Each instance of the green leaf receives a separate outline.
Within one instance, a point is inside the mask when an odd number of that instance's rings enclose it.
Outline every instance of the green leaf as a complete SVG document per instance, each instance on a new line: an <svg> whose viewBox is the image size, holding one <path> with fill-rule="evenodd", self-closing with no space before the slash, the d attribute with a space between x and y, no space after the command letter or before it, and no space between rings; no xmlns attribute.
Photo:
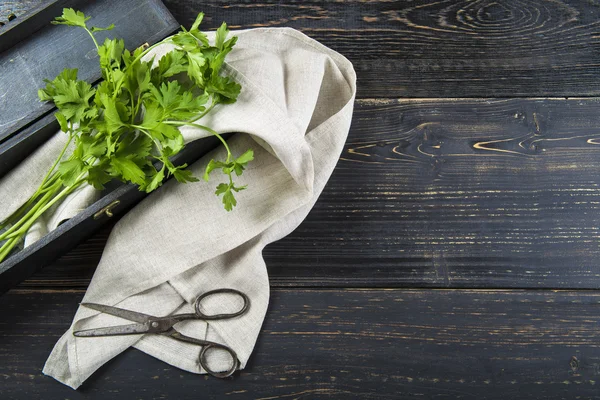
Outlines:
<svg viewBox="0 0 600 400"><path fill-rule="evenodd" d="M238 176L242 175L243 172L248 162L253 161L254 157L253 151L250 149L246 151L246 152L236 159L233 166L233 170L236 174Z"/></svg>
<svg viewBox="0 0 600 400"><path fill-rule="evenodd" d="M233 81L226 77L217 76L212 79L206 86L207 91L216 95L221 103L225 103L227 104L235 102L241 90L241 86L237 83Z"/></svg>
<svg viewBox="0 0 600 400"><path fill-rule="evenodd" d="M114 24L110 24L110 25L104 28L94 27L93 27L90 29L92 33L98 32L101 31L108 31L114 29L115 25Z"/></svg>
<svg viewBox="0 0 600 400"><path fill-rule="evenodd" d="M152 192L160 186L161 186L165 176L164 171L164 166L163 168L156 172L153 176L149 184L145 187L145 191L148 193Z"/></svg>
<svg viewBox="0 0 600 400"><path fill-rule="evenodd" d="M203 19L204 15L203 13L199 13L189 32L192 35L200 42L203 47L208 47L209 45L207 36L202 32L199 30L199 26L201 23Z"/></svg>
<svg viewBox="0 0 600 400"><path fill-rule="evenodd" d="M154 144L152 140L147 136L143 134L139 134L132 140L127 142L119 153L125 156L128 154L132 154L138 157L148 157L151 153Z"/></svg>
<svg viewBox="0 0 600 400"><path fill-rule="evenodd" d="M184 165L184 166L178 167L176 170L172 171L173 175L178 182L182 183L191 182L195 182L200 181L195 177L193 176L191 171L186 169L180 169L183 167L183 168L188 165Z"/></svg>
<svg viewBox="0 0 600 400"><path fill-rule="evenodd" d="M139 97L154 86L150 84L151 80L151 65L150 63L138 61L138 62L131 64L127 70L124 79L124 86L131 95ZM117 71L124 73L119 70L114 70Z"/></svg>
<svg viewBox="0 0 600 400"><path fill-rule="evenodd" d="M79 122L86 117L92 108L89 102L95 91L90 84L84 81L68 81L60 80L56 85L57 93L52 100L68 120L72 120L74 122Z"/></svg>
<svg viewBox="0 0 600 400"><path fill-rule="evenodd" d="M156 128L156 130L160 131L165 138L175 140L179 140L179 139L183 140L183 138L179 130L175 127L164 123L160 123Z"/></svg>
<svg viewBox="0 0 600 400"><path fill-rule="evenodd" d="M77 68L69 69L70 68L66 68L56 77L67 81L72 80L77 80L77 76L78 70Z"/></svg>
<svg viewBox="0 0 600 400"><path fill-rule="evenodd" d="M234 168L234 170L237 176L241 176L245 168L244 167L242 164L235 163Z"/></svg>
<svg viewBox="0 0 600 400"><path fill-rule="evenodd" d="M86 118L93 118L95 114L94 108L90 103L91 98L95 95L96 90L92 88L90 84L84 81L77 81L77 69L65 69L53 81L45 80L46 88L38 90L38 95L42 101L53 101L57 107L68 121L77 123Z"/></svg>
<svg viewBox="0 0 600 400"><path fill-rule="evenodd" d="M199 26L201 23L204 17L204 13L200 12L197 16L189 32L198 31Z"/></svg>
<svg viewBox="0 0 600 400"><path fill-rule="evenodd" d="M214 159L211 159L207 165L205 169L205 172L203 176L203 178L207 183L209 180L209 176L212 171L217 168L217 167L216 163Z"/></svg>
<svg viewBox="0 0 600 400"><path fill-rule="evenodd" d="M208 164L205 170L204 177L203 175L204 180L208 182L209 180L209 175L212 171L216 169L220 169L226 167L230 165L220 161L216 161L213 159L211 159Z"/></svg>
<svg viewBox="0 0 600 400"><path fill-rule="evenodd" d="M128 158L120 157L115 157L110 160L111 166L116 174L115 175L122 177L126 181L134 183L138 185L145 185L145 173L135 162Z"/></svg>
<svg viewBox="0 0 600 400"><path fill-rule="evenodd" d="M86 16L82 11L76 11L72 8L64 8L61 16L56 18L51 23L55 25L60 25L58 24L73 26L78 26L86 28L86 22L92 17Z"/></svg>
<svg viewBox="0 0 600 400"><path fill-rule="evenodd" d="M199 48L197 39L192 35L186 32L181 32L171 37L171 41L181 49L187 52L196 50Z"/></svg>
<svg viewBox="0 0 600 400"><path fill-rule="evenodd" d="M122 39L112 39L106 38L104 42L98 49L98 53L100 60L100 65L103 70L109 69L113 67L117 67L120 65L125 47L124 40Z"/></svg>
<svg viewBox="0 0 600 400"><path fill-rule="evenodd" d="M192 53L188 53L188 61L187 74L190 79L199 86L203 87L205 83L204 74L206 68L202 68L206 65L206 61L203 56Z"/></svg>
<svg viewBox="0 0 600 400"><path fill-rule="evenodd" d="M61 162L58 167L58 170L61 175L61 180L65 186L71 186L75 183L77 179L82 173L84 169L84 164L80 159L76 158L76 159L69 160Z"/></svg>
<svg viewBox="0 0 600 400"><path fill-rule="evenodd" d="M237 202L231 190L228 190L224 193L222 201L224 205L225 210L227 211L231 211L237 204Z"/></svg>
<svg viewBox="0 0 600 400"><path fill-rule="evenodd" d="M164 154L170 157L180 152L184 148L185 144L183 136L177 130L177 135L171 138L167 138L163 143L163 154ZM163 135L165 134L165 131L162 131Z"/></svg>
<svg viewBox="0 0 600 400"><path fill-rule="evenodd" d="M233 193L232 189L236 191L236 192L244 189L245 187L236 188L233 184L222 183L217 186L215 193L218 196L223 194L222 202L223 202L225 210L230 211L238 204Z"/></svg>
<svg viewBox="0 0 600 400"><path fill-rule="evenodd" d="M158 68L154 70L163 78L167 78L179 73L187 71L187 62L186 53L182 51L178 50L174 50L164 55L159 61ZM160 86L159 84L156 86Z"/></svg>
<svg viewBox="0 0 600 400"><path fill-rule="evenodd" d="M167 84L162 84L158 89L151 84L150 91L163 110L161 115L160 120L168 119L175 120L188 120L205 110L204 103L205 105L209 97L205 95L196 96L190 91L183 91L181 86L177 81L172 81Z"/></svg>
<svg viewBox="0 0 600 400"><path fill-rule="evenodd" d="M80 135L79 140L82 145L82 157L86 158L90 156L98 158L104 155L107 149L106 142L100 138L95 138L91 136L87 135Z"/></svg>
<svg viewBox="0 0 600 400"><path fill-rule="evenodd" d="M52 99L52 95L48 94L47 90L43 89L38 89L38 96L40 100L44 102L53 100Z"/></svg>
<svg viewBox="0 0 600 400"><path fill-rule="evenodd" d="M60 125L61 131L66 132L70 131L69 130L68 123L66 118L63 113L58 112L56 114L55 112L55 117Z"/></svg>
<svg viewBox="0 0 600 400"><path fill-rule="evenodd" d="M107 173L105 169L106 165L95 165L88 170L87 182L91 185L98 190L102 190L105 188L104 185L113 179Z"/></svg>
<svg viewBox="0 0 600 400"><path fill-rule="evenodd" d="M163 118L163 111L158 105L153 103L147 106L144 112L143 120L141 125L148 130L152 130L156 128L161 122Z"/></svg>
<svg viewBox="0 0 600 400"><path fill-rule="evenodd" d="M214 45L210 45L205 34L199 30L204 15L200 12L189 31L184 30L166 40L176 46L174 50L161 57L153 68L154 60L140 61L145 48L139 47L132 52L126 51L123 39L106 39L98 49L99 59L104 80L93 89L87 82L77 80L77 70L65 70L38 92L41 101L53 101L59 110L56 116L62 130L74 129L75 149L69 160L58 165L66 182L72 182L87 172L86 180L96 188L101 188L113 177L139 185L141 190L152 191L161 185L165 177L171 174L180 182L198 181L184 165L175 167L169 157L179 153L185 146L183 137L175 124L192 120L205 110L210 100L213 104L235 102L240 92L241 86L230 78L220 75L226 56L236 43L237 37L227 38L229 31L225 22L216 31ZM241 175L255 155L249 150L231 162L211 160L204 174L205 181L214 169L221 169L230 181L217 186L217 195L223 195L222 201L226 210L232 210L237 204L233 193L245 189L232 184L232 174ZM55 23L82 27L92 33L114 29L114 24L104 28L95 27L87 28L86 23L91 17L72 9L65 9ZM151 164L155 160L163 161L163 166L159 171ZM172 78L184 72L188 75L179 81Z"/></svg>
<svg viewBox="0 0 600 400"><path fill-rule="evenodd" d="M222 194L229 190L229 185L225 183L222 183L218 185L216 189L215 194L218 195Z"/></svg>
<svg viewBox="0 0 600 400"><path fill-rule="evenodd" d="M111 98L107 95L103 93L100 97L101 102L104 107L104 111L103 115L104 119L104 125L108 133L113 133L125 125L122 120L118 110L116 101Z"/></svg>
<svg viewBox="0 0 600 400"><path fill-rule="evenodd" d="M236 159L236 163L241 164L246 164L254 159L254 155L253 150L249 149L239 157Z"/></svg>
<svg viewBox="0 0 600 400"><path fill-rule="evenodd" d="M227 25L224 21L216 32L215 43L215 47L216 47L220 50L222 50L227 36L229 32Z"/></svg>
<svg viewBox="0 0 600 400"><path fill-rule="evenodd" d="M176 108L180 101L179 98L181 97L179 93L181 89L181 85L176 81L169 81L167 84L163 83L158 90L154 85L149 89L163 109L168 112L172 108Z"/></svg>

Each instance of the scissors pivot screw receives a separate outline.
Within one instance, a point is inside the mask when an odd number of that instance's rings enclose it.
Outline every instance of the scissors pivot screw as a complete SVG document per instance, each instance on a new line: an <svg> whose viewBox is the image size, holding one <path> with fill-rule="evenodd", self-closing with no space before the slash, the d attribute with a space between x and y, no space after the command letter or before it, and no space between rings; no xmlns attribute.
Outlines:
<svg viewBox="0 0 600 400"><path fill-rule="evenodd" d="M156 322L152 322L151 326L154 328L158 327L159 325L159 323L155 321Z"/></svg>

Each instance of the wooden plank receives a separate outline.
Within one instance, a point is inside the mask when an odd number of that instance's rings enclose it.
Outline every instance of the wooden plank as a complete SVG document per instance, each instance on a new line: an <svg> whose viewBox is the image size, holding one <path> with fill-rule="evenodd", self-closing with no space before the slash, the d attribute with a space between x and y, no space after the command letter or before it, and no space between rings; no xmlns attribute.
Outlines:
<svg viewBox="0 0 600 400"><path fill-rule="evenodd" d="M66 7L73 7L78 8L81 4L73 0L47 0L43 2L26 2L18 6L16 12L11 10L7 13L3 13L0 7L0 20L6 17L0 30L0 53L14 46L17 46L22 40L26 39L35 34L41 29L48 26L57 15L61 15L62 9ZM5 10L7 5L2 6ZM6 14L5 17L1 15Z"/></svg>
<svg viewBox="0 0 600 400"><path fill-rule="evenodd" d="M229 380L200 377L177 369L133 349L122 354L101 368L77 393L41 374L41 369L56 340L68 327L83 292L45 292L13 291L0 298L0 355L1 397L12 399L49 398L99 398L124 399L138 398L269 399L307 398L314 399L438 398L493 399L550 399L599 398L600 351L598 325L599 292L428 290L273 290L269 312L248 368Z"/></svg>
<svg viewBox="0 0 600 400"><path fill-rule="evenodd" d="M350 138L333 177L310 216L290 237L270 246L267 259L275 284L342 284L459 287L516 287L597 288L600 283L600 211L600 119L596 111L597 99L462 100L443 100L360 101L356 112Z"/></svg>
<svg viewBox="0 0 600 400"><path fill-rule="evenodd" d="M445 100L358 100L350 135L340 162L314 209L296 231L286 238L267 247L264 253L273 286L449 287L596 288L600 285L600 117L597 99L529 99L525 100L453 99ZM86 287L100 257L109 229L25 283L27 287Z"/></svg>
<svg viewBox="0 0 600 400"><path fill-rule="evenodd" d="M13 13L17 18L32 9L42 4L45 0L22 0L16 1L2 0L0 3L0 22L7 22L8 18Z"/></svg>
<svg viewBox="0 0 600 400"><path fill-rule="evenodd" d="M596 96L600 94L599 66L600 54L594 50L599 44L600 8L596 2L587 0L555 1L500 2L460 0L372 1L310 1L294 2L264 1L260 2L217 0L206 2L194 0L165 0L166 4L177 20L186 26L190 26L198 10L206 13L204 29L215 29L223 20L238 28L271 27L294 27L347 56L354 64L358 74L358 96L362 98L377 97L464 97Z"/></svg>

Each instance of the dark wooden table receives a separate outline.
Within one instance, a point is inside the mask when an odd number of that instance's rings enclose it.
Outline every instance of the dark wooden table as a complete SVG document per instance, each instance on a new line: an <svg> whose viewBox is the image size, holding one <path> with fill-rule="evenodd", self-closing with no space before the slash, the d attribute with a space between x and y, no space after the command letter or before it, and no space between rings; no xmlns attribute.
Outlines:
<svg viewBox="0 0 600 400"><path fill-rule="evenodd" d="M348 142L331 181L305 222L292 235L266 248L265 254L272 285L271 304L258 344L247 368L230 380L218 380L179 371L132 348L104 366L76 392L41 374L41 369L56 340L67 329L101 255L110 227L0 298L0 398L137 399L185 398L278 399L421 399L436 398L499 399L524 398L549 399L600 398L600 155L600 3L588 0L364 1L307 1L281 2L168 0L166 4L183 26L189 26L198 10L207 13L205 28L215 29L223 19L236 28L294 26L351 59L359 76L356 109ZM12 10L18 12L37 1L0 1L0 21Z"/></svg>

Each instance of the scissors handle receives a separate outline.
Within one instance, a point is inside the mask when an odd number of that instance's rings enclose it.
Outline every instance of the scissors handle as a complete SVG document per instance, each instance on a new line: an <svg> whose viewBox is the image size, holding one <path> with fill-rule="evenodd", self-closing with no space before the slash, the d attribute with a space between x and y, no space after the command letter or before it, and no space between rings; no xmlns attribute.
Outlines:
<svg viewBox="0 0 600 400"><path fill-rule="evenodd" d="M236 353L230 347L217 343L212 342L208 342L208 344L204 345L201 350L199 356L199 362L202 368L207 371L208 374L217 378L225 378L229 377L238 369L239 365L239 360ZM209 349L219 349L227 352L230 356L232 360L232 364L230 368L226 371L222 372L218 372L214 371L210 368L206 359L207 353Z"/></svg>
<svg viewBox="0 0 600 400"><path fill-rule="evenodd" d="M215 290L209 291L201 295L196 299L195 304L195 310L197 317L206 320L217 320L234 318L243 314L249 309L250 301L247 295L237 290L228 288L221 288ZM235 312L231 313L226 313L211 315L207 315L200 310L201 304L203 300L212 295L216 295L217 294L233 294L240 297L243 301L243 305L241 309Z"/></svg>
<svg viewBox="0 0 600 400"><path fill-rule="evenodd" d="M208 374L217 378L226 378L232 375L239 367L239 360L234 350L225 345L209 341L194 338L184 335L177 331L174 330L167 334L167 335L175 339L186 342L196 344L202 347L199 356L199 363L202 368L207 371ZM232 364L228 370L221 372L214 371L209 366L207 360L207 352L211 349L215 349L222 350L228 353L231 358Z"/></svg>

